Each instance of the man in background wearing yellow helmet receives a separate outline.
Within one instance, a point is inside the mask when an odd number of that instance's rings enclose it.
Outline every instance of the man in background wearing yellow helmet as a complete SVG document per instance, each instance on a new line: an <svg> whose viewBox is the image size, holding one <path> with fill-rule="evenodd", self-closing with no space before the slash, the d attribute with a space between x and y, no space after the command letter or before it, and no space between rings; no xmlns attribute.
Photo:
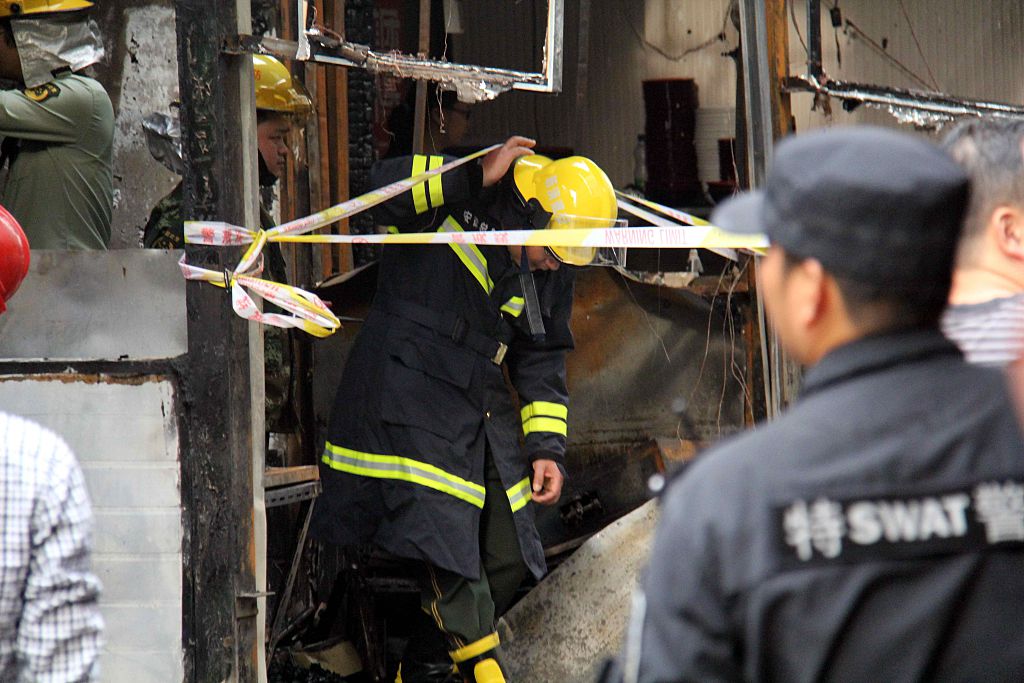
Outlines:
<svg viewBox="0 0 1024 683"><path fill-rule="evenodd" d="M257 142L259 153L259 183L262 189L271 188L284 173L287 157L298 149L301 128L312 111L312 103L302 84L293 80L289 71L282 63L273 57L254 54L253 61L257 116ZM143 244L146 248L179 249L184 247L182 207L182 186L180 184L154 208L144 229ZM273 227L273 220L266 208L261 205L261 228ZM173 163L167 166L178 173Z"/></svg>
<svg viewBox="0 0 1024 683"><path fill-rule="evenodd" d="M303 86L293 80L287 68L274 57L254 55L253 60L257 115L257 141L259 152L259 182L262 190L270 190L284 173L287 157L297 149L301 127L312 111L312 103ZM270 432L288 432L294 424L288 409L291 381L291 357L289 331L274 327L264 327L266 429ZM184 248L182 205L182 186L179 182L172 192L155 206L144 229L143 244L146 248L179 249ZM279 282L287 282L285 263L279 244L270 243L265 250L266 257L264 277ZM177 140L162 140L163 147L169 147L175 151L160 150L160 160L173 171L180 172L181 166L177 153ZM261 201L260 220L262 229L272 228L275 222Z"/></svg>
<svg viewBox="0 0 1024 683"><path fill-rule="evenodd" d="M574 343L569 326L573 292L573 271L559 257L580 265L594 254L533 247L452 244L447 246L388 246L382 253L377 295L348 359L335 402L320 470L324 488L313 519L317 537L343 546L371 542L387 552L421 562L421 608L429 618L411 637L400 670L402 683L449 680L453 661L465 681L504 682L494 627L527 572L539 579L546 571L543 549L535 526L533 504L554 505L559 499L563 480L568 411L565 360ZM617 216L614 191L604 172L580 156L556 161L532 155L533 140L515 136L476 164L465 164L377 207L375 218L393 231L456 231L566 227L565 216L577 215L609 225ZM444 156L415 156L378 161L372 173L372 185L381 186L443 164ZM438 648L451 654L447 664L425 659ZM505 384L505 371L518 397L518 406Z"/></svg>
<svg viewBox="0 0 1024 683"><path fill-rule="evenodd" d="M0 0L0 77L15 84L13 89L0 90L0 166L10 165L1 201L21 224L33 249L106 249L110 239L113 202L112 169L113 111L109 96L98 82L81 71L102 59L104 50L97 26L85 12L93 3L83 0Z"/></svg>

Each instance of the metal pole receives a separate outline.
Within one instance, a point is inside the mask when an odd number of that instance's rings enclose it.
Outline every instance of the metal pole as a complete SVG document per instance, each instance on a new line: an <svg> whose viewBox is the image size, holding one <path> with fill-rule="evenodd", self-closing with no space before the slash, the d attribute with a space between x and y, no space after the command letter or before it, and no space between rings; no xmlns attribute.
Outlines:
<svg viewBox="0 0 1024 683"><path fill-rule="evenodd" d="M428 125L427 88L427 81L418 79L415 83L416 91L414 114L413 154L421 154L425 152L425 129ZM419 37L418 41L419 57L424 58L429 57L430 43L431 0L420 0L419 15Z"/></svg>
<svg viewBox="0 0 1024 683"><path fill-rule="evenodd" d="M743 79L748 158L751 186L763 186L771 156L774 140L789 131L791 117L788 98L782 90L782 82L788 72L785 9L785 0L740 0L741 64ZM768 418L775 417L792 396L795 382L790 380L797 371L780 346L777 337L765 324L763 301L759 288L755 292L758 323L761 334L761 348Z"/></svg>
<svg viewBox="0 0 1024 683"><path fill-rule="evenodd" d="M815 79L820 79L822 72L822 58L820 0L807 0L808 63L807 64L808 74Z"/></svg>
<svg viewBox="0 0 1024 683"><path fill-rule="evenodd" d="M741 65L743 76L745 110L742 114L746 121L746 142L748 171L751 187L763 186L772 144L772 132L771 101L767 41L766 16L764 0L740 0ZM758 287L755 291L755 308L760 332L763 378L765 389L767 414L769 419L776 416L780 408L779 383L776 373L777 361L775 352L777 347L770 332L766 329L762 295Z"/></svg>
<svg viewBox="0 0 1024 683"><path fill-rule="evenodd" d="M763 186L765 173L770 157L773 139L773 129L771 99L771 83L767 40L765 0L743 0L739 3L741 26L741 67L744 72L745 108L749 173L752 186Z"/></svg>
<svg viewBox="0 0 1024 683"><path fill-rule="evenodd" d="M256 558L260 550L253 524L259 510L253 495L262 496L262 480L254 481L254 473L263 466L263 431L262 336L259 329L233 314L229 292L191 281L187 286L188 353L181 367L182 402L186 407L182 475L185 539L183 638L187 681L258 681L260 676ZM249 0L210 3L206 0L175 0L184 163L183 219L220 219L254 227L258 226L254 92L251 56L221 54L223 37L251 31ZM240 256L239 250L186 246L189 262L214 269L232 268Z"/></svg>

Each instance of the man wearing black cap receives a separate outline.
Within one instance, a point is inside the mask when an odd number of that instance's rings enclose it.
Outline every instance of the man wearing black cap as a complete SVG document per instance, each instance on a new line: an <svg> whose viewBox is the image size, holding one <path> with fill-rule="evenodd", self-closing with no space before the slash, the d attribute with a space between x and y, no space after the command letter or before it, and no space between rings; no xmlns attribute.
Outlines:
<svg viewBox="0 0 1024 683"><path fill-rule="evenodd" d="M710 450L669 484L643 590L638 596L622 663L624 681L741 680L1024 680L1024 635L1019 611L1024 595L1024 445L1000 375L967 362L937 328L948 290L959 225L968 197L968 178L943 152L919 138L880 129L860 128L802 134L780 144L765 188L725 203L711 220L735 232L767 232L772 244L758 271L766 308L784 347L809 368L802 395L782 417Z"/></svg>

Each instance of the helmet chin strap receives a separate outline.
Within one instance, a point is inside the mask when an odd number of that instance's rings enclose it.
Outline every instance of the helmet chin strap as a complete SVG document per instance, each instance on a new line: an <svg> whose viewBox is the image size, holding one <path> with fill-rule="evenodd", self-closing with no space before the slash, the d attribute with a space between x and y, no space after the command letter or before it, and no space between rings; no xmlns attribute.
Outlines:
<svg viewBox="0 0 1024 683"><path fill-rule="evenodd" d="M546 335L534 279L530 267L526 246L522 245L520 253L519 277L524 299L524 306L526 318L530 334L536 340Z"/></svg>
<svg viewBox="0 0 1024 683"><path fill-rule="evenodd" d="M538 230L547 228L554 213L546 211L536 198L531 198L526 204L526 209L530 223L533 228Z"/></svg>

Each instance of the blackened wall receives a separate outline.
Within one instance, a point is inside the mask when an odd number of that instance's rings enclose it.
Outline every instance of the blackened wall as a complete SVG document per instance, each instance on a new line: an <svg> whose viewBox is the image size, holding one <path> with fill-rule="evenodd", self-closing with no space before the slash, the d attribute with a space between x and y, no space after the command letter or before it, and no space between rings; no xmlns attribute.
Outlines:
<svg viewBox="0 0 1024 683"><path fill-rule="evenodd" d="M351 69L348 74L349 144L350 191L353 198L370 190L369 172L374 159L374 150L372 130L375 89L374 77L364 70ZM374 46L374 4L372 0L347 0L345 4L345 28L348 41ZM353 233L364 234L374 232L374 225L369 212L364 212L351 218L350 228ZM352 248L356 267L375 258L374 248L364 245L357 245Z"/></svg>

